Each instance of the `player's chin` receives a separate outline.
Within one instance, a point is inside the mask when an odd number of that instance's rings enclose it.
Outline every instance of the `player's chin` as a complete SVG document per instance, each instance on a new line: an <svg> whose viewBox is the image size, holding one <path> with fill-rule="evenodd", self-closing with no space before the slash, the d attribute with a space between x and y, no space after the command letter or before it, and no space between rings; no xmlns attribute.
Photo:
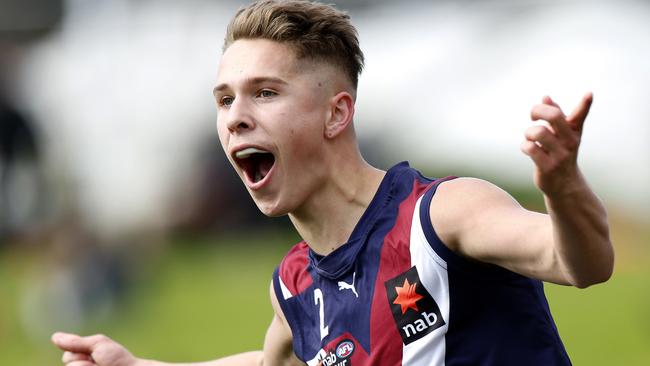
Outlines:
<svg viewBox="0 0 650 366"><path fill-rule="evenodd" d="M274 210L263 208L259 206L258 207L260 210L265 216L273 218L274 217L280 217L288 214L289 212L285 210Z"/></svg>
<svg viewBox="0 0 650 366"><path fill-rule="evenodd" d="M268 217L278 217L283 216L289 213L291 211L284 205L282 205L282 202L276 198L274 200L257 197L253 194L253 199L261 213Z"/></svg>

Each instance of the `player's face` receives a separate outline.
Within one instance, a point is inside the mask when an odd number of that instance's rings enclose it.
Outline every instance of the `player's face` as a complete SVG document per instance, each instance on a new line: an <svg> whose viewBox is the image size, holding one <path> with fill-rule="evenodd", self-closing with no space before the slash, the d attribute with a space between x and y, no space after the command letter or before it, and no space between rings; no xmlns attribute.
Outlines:
<svg viewBox="0 0 650 366"><path fill-rule="evenodd" d="M215 96L218 108L217 129L222 146L228 158L261 211L268 216L276 216L286 214L298 209L318 187L322 181L324 172L324 124L329 112L327 72L319 72L320 67L296 61L293 51L286 45L266 40L237 40L224 52L219 69Z"/></svg>

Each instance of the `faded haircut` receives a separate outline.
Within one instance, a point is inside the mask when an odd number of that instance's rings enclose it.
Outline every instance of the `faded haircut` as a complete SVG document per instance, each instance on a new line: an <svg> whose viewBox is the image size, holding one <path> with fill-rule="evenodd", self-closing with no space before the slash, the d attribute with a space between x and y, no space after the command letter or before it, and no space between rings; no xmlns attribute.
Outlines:
<svg viewBox="0 0 650 366"><path fill-rule="evenodd" d="M224 52L231 44L240 39L265 39L286 44L295 52L296 60L308 59L318 61L322 60L338 67L346 74L356 91L358 79L364 64L364 57L359 45L357 29L351 24L349 15L329 5L300 0L262 0L240 9L229 23L223 47Z"/></svg>

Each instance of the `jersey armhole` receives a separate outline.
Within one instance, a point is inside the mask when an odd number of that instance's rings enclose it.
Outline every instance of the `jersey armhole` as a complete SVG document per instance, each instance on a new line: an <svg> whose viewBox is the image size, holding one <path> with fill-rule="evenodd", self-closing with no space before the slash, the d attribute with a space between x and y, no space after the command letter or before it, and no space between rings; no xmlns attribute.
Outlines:
<svg viewBox="0 0 650 366"><path fill-rule="evenodd" d="M460 255L452 250L442 241L434 230L430 214L430 208L432 200L440 184L458 178L455 176L451 176L435 180L427 189L422 198L419 210L421 228L428 243L438 256L444 260L450 268L455 268L463 272L476 275L482 277L500 277L505 276L510 277L516 274L501 267L491 264L471 260Z"/></svg>
<svg viewBox="0 0 650 366"><path fill-rule="evenodd" d="M274 270L273 277L273 285L276 298L283 313L285 319L291 330L293 349L295 354L301 361L306 362L301 357L302 353L302 337L300 331L299 317L296 316L292 313L288 302L294 300L294 301L298 300L290 294L279 275L280 271L280 265Z"/></svg>

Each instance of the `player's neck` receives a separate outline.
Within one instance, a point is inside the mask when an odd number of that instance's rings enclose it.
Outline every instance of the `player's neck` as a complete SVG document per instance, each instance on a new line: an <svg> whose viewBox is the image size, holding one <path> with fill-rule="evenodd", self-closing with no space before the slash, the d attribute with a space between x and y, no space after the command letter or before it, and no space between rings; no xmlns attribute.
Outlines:
<svg viewBox="0 0 650 366"><path fill-rule="evenodd" d="M346 243L354 228L373 198L386 172L375 168L364 161L360 156L352 164L349 160L340 164L332 164L328 180L297 210L289 214L290 219L301 236L317 254L327 255L340 246Z"/></svg>

